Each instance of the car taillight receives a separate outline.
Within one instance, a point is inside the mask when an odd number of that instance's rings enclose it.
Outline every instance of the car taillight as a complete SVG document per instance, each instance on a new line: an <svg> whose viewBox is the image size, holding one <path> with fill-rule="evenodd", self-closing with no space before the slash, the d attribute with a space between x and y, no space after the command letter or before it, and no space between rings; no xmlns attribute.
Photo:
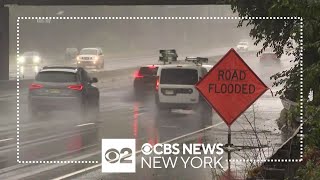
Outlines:
<svg viewBox="0 0 320 180"><path fill-rule="evenodd" d="M34 83L33 83L29 86L29 90L39 89L43 87L43 85Z"/></svg>
<svg viewBox="0 0 320 180"><path fill-rule="evenodd" d="M77 84L75 85L71 85L67 87L70 89L80 91L83 89L83 85L81 84Z"/></svg>
<svg viewBox="0 0 320 180"><path fill-rule="evenodd" d="M159 88L159 76L157 76L156 83L156 87L155 88L157 92Z"/></svg>
<svg viewBox="0 0 320 180"><path fill-rule="evenodd" d="M140 71L135 71L134 76L134 78L143 78L144 76L140 74Z"/></svg>
<svg viewBox="0 0 320 180"><path fill-rule="evenodd" d="M153 65L149 65L148 68L153 69L155 69L157 67Z"/></svg>

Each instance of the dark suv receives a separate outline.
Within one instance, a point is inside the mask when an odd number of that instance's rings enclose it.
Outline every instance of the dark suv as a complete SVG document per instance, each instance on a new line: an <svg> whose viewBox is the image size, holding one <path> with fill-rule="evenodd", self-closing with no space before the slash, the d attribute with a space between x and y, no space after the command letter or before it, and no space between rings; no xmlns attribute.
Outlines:
<svg viewBox="0 0 320 180"><path fill-rule="evenodd" d="M136 95L142 94L143 92L150 91L155 89L156 81L157 78L156 77L157 71L159 67L159 65L146 65L148 66L143 66L139 68L140 69L136 71L134 75L134 88Z"/></svg>
<svg viewBox="0 0 320 180"><path fill-rule="evenodd" d="M37 74L33 83L29 87L29 93L28 100L29 108L28 108L32 118L37 119L40 112L59 111L63 111L74 112L82 118L79 119L86 121L92 117L96 118L99 112L99 96L100 96L98 88L95 87L91 84L98 82L98 78L90 78L87 72L83 68L71 67L66 67L52 66L50 67L45 67ZM94 116L87 116L92 115Z"/></svg>

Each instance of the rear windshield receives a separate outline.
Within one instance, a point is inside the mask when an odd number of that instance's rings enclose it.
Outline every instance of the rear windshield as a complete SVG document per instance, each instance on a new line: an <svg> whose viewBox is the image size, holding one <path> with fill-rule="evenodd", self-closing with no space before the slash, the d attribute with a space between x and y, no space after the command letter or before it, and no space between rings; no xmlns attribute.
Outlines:
<svg viewBox="0 0 320 180"><path fill-rule="evenodd" d="M141 67L139 71L140 74L143 75L156 75L157 73L158 67Z"/></svg>
<svg viewBox="0 0 320 180"><path fill-rule="evenodd" d="M49 72L41 72L36 76L35 80L41 82L77 82L77 77L75 73L67 72L51 71Z"/></svg>
<svg viewBox="0 0 320 180"><path fill-rule="evenodd" d="M161 74L160 84L173 84L190 85L195 85L198 81L198 71L194 69L162 69Z"/></svg>

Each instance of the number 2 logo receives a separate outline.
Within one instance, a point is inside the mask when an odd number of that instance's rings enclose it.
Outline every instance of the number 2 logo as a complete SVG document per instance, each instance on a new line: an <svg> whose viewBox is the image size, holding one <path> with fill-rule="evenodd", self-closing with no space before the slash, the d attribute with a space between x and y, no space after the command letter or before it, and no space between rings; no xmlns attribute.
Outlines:
<svg viewBox="0 0 320 180"><path fill-rule="evenodd" d="M120 163L132 163L132 161L133 160L129 159L132 155L132 150L129 148L124 148L120 150L120 152L116 149L112 148L112 149L107 150L105 154L105 158L107 162L112 163L116 163L120 161Z"/></svg>

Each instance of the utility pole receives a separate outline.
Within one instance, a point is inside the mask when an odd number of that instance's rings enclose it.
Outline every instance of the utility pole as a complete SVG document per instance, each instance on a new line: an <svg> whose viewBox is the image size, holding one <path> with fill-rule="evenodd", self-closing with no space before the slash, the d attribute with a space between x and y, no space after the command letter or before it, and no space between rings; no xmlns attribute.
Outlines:
<svg viewBox="0 0 320 180"><path fill-rule="evenodd" d="M9 8L4 6L4 1L2 0L0 0L0 80L9 80Z"/></svg>

